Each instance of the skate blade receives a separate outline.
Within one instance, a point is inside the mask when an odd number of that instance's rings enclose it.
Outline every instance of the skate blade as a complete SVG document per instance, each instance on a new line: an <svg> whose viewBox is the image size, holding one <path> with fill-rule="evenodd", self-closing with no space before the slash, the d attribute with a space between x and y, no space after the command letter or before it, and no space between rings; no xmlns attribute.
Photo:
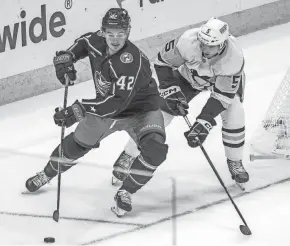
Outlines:
<svg viewBox="0 0 290 246"><path fill-rule="evenodd" d="M45 193L48 191L44 189L39 189L39 190L32 192L31 192L27 190L21 192L20 194L23 195L29 195L33 196L34 195L38 195L44 193Z"/></svg>
<svg viewBox="0 0 290 246"><path fill-rule="evenodd" d="M120 186L122 183L122 181L121 181L115 177L113 176L112 175L111 184L114 186Z"/></svg>
<svg viewBox="0 0 290 246"><path fill-rule="evenodd" d="M116 206L113 207L111 207L111 211L119 218L123 217L123 216L128 212Z"/></svg>
<svg viewBox="0 0 290 246"><path fill-rule="evenodd" d="M241 183L235 182L239 189L244 192L246 190L245 185L245 183Z"/></svg>

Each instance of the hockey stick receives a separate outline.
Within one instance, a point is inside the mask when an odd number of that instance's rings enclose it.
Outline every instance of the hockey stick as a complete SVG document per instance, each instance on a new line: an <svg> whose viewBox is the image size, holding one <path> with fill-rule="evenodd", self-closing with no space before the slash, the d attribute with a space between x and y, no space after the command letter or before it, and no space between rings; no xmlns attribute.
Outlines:
<svg viewBox="0 0 290 246"><path fill-rule="evenodd" d="M290 160L290 155L286 154L285 155L279 154L269 156L271 155L260 155L250 154L250 161L259 160L271 160L275 159L286 160Z"/></svg>
<svg viewBox="0 0 290 246"><path fill-rule="evenodd" d="M237 206L233 200L226 187L223 182L222 178L220 176L211 160L206 151L201 143L197 137L198 144L203 153L211 167L214 172L220 183L223 187L230 200L234 207L236 211L240 217L244 224L239 226L241 232L245 235L250 235L252 234L245 220ZM182 106L178 106L179 110L181 113L189 128L190 130L192 126Z"/></svg>
<svg viewBox="0 0 290 246"><path fill-rule="evenodd" d="M53 213L53 220L57 222L59 221L60 200L60 196L61 180L61 170L62 172L61 164L62 166L61 160L63 160L63 142L65 131L65 122L62 122L61 133L61 140L59 148L59 156L60 158L58 160L58 178L57 197L57 208ZM65 88L64 95L63 108L64 110L67 106L68 88L68 86L70 82L70 80L67 74L65 74Z"/></svg>

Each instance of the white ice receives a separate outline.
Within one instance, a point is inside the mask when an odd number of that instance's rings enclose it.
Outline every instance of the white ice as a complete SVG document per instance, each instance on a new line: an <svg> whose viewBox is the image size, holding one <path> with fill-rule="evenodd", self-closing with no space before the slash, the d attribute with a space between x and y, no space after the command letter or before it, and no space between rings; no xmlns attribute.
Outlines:
<svg viewBox="0 0 290 246"><path fill-rule="evenodd" d="M0 107L1 120L0 125L0 164L1 170L0 185L1 189L0 216L0 245L30 244L43 244L43 237L55 237L57 244L143 245L221 245L225 246L290 245L290 207L289 188L290 166L288 161L260 161L250 162L248 159L250 138L263 118L275 92L290 65L290 23L264 30L239 38L245 53L247 81L245 102L247 139L244 164L250 174L250 182L247 187L247 193L234 200L252 231L252 236L245 236L241 234L238 227L242 222L229 201L213 205L228 198L200 150L188 148L182 133L188 128L182 118L178 118L167 128L168 142L170 149L168 160L160 168L149 184L133 196L133 211L121 220L111 213L110 208L117 188L110 185L111 171L112 164L123 148L128 136L123 131L110 136L101 143L100 149L92 151L83 158L80 163L62 176L60 219L59 223L54 222L51 217L56 205L57 179L34 195L25 192L25 180L42 169L46 163L51 152L60 141L60 129L53 124L52 115L56 106L62 105L63 89ZM240 191L234 187L226 166L220 130L221 125L218 119L218 126L213 129L204 146L229 190L233 196L240 195ZM69 88L69 102L94 95L94 85L91 81ZM209 94L205 93L192 101L190 115L191 122L200 111ZM176 182L177 219L172 219L172 180ZM74 126L65 133L73 131ZM213 204L207 208L202 208L209 204Z"/></svg>

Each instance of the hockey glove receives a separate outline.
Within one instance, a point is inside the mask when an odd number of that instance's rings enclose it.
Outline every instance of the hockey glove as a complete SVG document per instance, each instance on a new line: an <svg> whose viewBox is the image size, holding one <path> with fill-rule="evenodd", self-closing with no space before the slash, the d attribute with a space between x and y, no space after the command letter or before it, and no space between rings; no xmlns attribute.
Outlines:
<svg viewBox="0 0 290 246"><path fill-rule="evenodd" d="M183 116L187 114L188 114L188 110L189 106L186 99L185 95L182 92L179 86L170 86L170 87L162 89L160 89L160 96L164 98L166 102L166 104L168 111L171 115L178 116ZM182 107L183 111L183 115L180 111L180 107Z"/></svg>
<svg viewBox="0 0 290 246"><path fill-rule="evenodd" d="M185 132L184 135L187 140L189 146L193 148L197 147L199 146L199 142L202 144L204 142L213 126L217 125L216 124L215 120L211 117L208 115L200 115L189 131Z"/></svg>
<svg viewBox="0 0 290 246"><path fill-rule="evenodd" d="M68 85L73 85L73 81L77 80L76 79L76 71L74 67L73 60L73 53L69 51L58 51L60 52L56 52L56 55L53 60L53 64L54 64L56 72L56 76L60 82L64 85L65 85L65 74L67 74L70 80L70 84Z"/></svg>
<svg viewBox="0 0 290 246"><path fill-rule="evenodd" d="M80 121L84 118L86 113L85 109L81 103L77 100L72 105L64 109L60 108L56 108L55 110L54 119L55 124L59 126L62 126L63 121L66 128L67 128Z"/></svg>

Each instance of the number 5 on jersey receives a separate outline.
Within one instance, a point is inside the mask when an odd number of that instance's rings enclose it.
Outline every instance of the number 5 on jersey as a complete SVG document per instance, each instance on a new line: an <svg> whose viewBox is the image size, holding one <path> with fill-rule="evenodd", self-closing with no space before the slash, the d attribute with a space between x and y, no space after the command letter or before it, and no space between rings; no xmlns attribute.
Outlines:
<svg viewBox="0 0 290 246"><path fill-rule="evenodd" d="M233 78L232 83L232 87L234 90L237 86L242 80L242 75L235 75L231 78Z"/></svg>
<svg viewBox="0 0 290 246"><path fill-rule="evenodd" d="M135 79L134 76L121 76L116 83L117 86L119 86L120 90L132 90L134 83Z"/></svg>

